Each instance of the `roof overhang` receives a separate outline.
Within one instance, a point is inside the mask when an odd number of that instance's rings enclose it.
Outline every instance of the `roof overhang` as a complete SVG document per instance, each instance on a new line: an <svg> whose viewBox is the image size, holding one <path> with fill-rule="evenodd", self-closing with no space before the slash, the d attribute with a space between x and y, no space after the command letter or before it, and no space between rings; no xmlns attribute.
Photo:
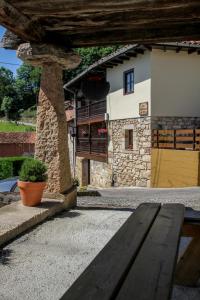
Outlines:
<svg viewBox="0 0 200 300"><path fill-rule="evenodd" d="M91 1L87 0L9 0L0 0L0 23L17 36L8 37L13 40L9 42L7 34L7 38L6 47L16 47L20 41L27 41L39 43L49 43L66 47L75 47L96 46L117 44L140 43L147 43L176 41L200 39L200 0L194 0L123 0L119 1L111 0L104 1L100 0Z"/></svg>

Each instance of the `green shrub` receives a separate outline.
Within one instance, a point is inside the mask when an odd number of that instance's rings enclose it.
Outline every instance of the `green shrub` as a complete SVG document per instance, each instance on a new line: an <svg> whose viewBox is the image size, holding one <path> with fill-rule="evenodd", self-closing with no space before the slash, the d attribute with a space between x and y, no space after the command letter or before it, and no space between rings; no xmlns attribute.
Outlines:
<svg viewBox="0 0 200 300"><path fill-rule="evenodd" d="M20 171L19 176L20 181L31 182L43 182L47 180L47 173L46 175L47 169L46 167L41 161L33 159L31 160L26 160L23 164Z"/></svg>
<svg viewBox="0 0 200 300"><path fill-rule="evenodd" d="M12 162L10 161L5 161L7 160L3 161L0 164L0 179L3 179L8 178L13 176L13 169Z"/></svg>
<svg viewBox="0 0 200 300"><path fill-rule="evenodd" d="M19 172L24 161L33 159L34 158L26 157L6 157L4 158L0 158L0 179L6 179L6 178L14 176L18 176L19 174ZM10 171L7 170L9 169Z"/></svg>
<svg viewBox="0 0 200 300"><path fill-rule="evenodd" d="M8 160L12 161L13 165L13 176L19 176L19 173L23 163L28 160L33 160L33 158L29 157L10 157L12 158L8 158Z"/></svg>

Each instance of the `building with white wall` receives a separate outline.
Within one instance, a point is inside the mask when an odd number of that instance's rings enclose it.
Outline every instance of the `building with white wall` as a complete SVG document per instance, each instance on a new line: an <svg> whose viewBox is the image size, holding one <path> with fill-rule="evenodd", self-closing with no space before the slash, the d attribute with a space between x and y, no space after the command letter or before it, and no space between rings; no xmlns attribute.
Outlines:
<svg viewBox="0 0 200 300"><path fill-rule="evenodd" d="M89 183L96 186L150 186L151 168L151 151L152 129L175 129L200 128L200 43L171 43L167 44L139 45L131 45L123 48L96 63L64 86L75 91L78 107L76 115L77 133L77 162L84 159L85 168L84 172L88 172ZM88 100L81 92L83 85L87 84L87 80L94 80L98 77L110 83L110 89L106 98L96 101Z"/></svg>

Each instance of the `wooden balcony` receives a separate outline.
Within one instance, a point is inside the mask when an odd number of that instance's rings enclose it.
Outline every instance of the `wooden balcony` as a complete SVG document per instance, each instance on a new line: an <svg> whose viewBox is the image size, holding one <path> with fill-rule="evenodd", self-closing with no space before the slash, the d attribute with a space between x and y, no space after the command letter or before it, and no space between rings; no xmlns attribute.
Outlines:
<svg viewBox="0 0 200 300"><path fill-rule="evenodd" d="M106 112L106 100L101 101L97 102L91 104L77 109L77 123L78 125L88 123L100 122L104 120L104 115Z"/></svg>
<svg viewBox="0 0 200 300"><path fill-rule="evenodd" d="M108 143L107 138L103 138L99 137L101 138L78 138L77 140L76 151L76 155L79 156L94 160L100 161L104 161L103 162L107 161L107 151Z"/></svg>
<svg viewBox="0 0 200 300"><path fill-rule="evenodd" d="M155 148L165 149L186 150L191 150L196 151L194 150L200 151L200 129L180 129L176 130L153 130L152 135L152 147Z"/></svg>

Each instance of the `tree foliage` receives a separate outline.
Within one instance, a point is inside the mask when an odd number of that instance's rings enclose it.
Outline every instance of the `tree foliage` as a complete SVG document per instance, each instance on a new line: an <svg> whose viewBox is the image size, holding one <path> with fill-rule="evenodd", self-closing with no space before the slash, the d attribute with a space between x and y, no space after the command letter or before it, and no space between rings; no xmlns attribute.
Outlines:
<svg viewBox="0 0 200 300"><path fill-rule="evenodd" d="M12 72L9 70L3 67L0 67L0 108L4 97L12 97L12 98L16 96L14 85L15 80Z"/></svg>
<svg viewBox="0 0 200 300"><path fill-rule="evenodd" d="M119 46L112 46L108 47L96 47L84 48L80 48L76 50L77 52L80 56L82 60L80 64L76 69L72 70L68 70L64 72L64 81L67 82L69 81L79 74L87 68L92 64L102 58L112 53L121 47Z"/></svg>
<svg viewBox="0 0 200 300"><path fill-rule="evenodd" d="M36 68L26 64L22 64L17 71L16 77L14 77L12 72L4 67L0 67L0 113L3 114L9 118L15 119L19 117L20 113L36 105L38 96L40 83L41 70L40 68ZM64 83L69 81L87 68L92 64L101 58L117 50L120 46L111 46L109 47L102 47L80 48L76 50L82 58L82 62L76 69L72 70L68 70L64 71Z"/></svg>
<svg viewBox="0 0 200 300"><path fill-rule="evenodd" d="M19 105L18 105L20 109L24 109L25 110L32 106L36 105L39 90L40 82L41 69L39 68L32 67L31 65L24 64L17 70L17 74L15 82L15 89L18 96Z"/></svg>
<svg viewBox="0 0 200 300"><path fill-rule="evenodd" d="M10 119L15 119L19 118L20 112L29 108L36 105L39 90L41 70L39 68L35 68L29 65L23 64L17 71L16 78L11 71L3 67L0 68L0 105L1 113Z"/></svg>

